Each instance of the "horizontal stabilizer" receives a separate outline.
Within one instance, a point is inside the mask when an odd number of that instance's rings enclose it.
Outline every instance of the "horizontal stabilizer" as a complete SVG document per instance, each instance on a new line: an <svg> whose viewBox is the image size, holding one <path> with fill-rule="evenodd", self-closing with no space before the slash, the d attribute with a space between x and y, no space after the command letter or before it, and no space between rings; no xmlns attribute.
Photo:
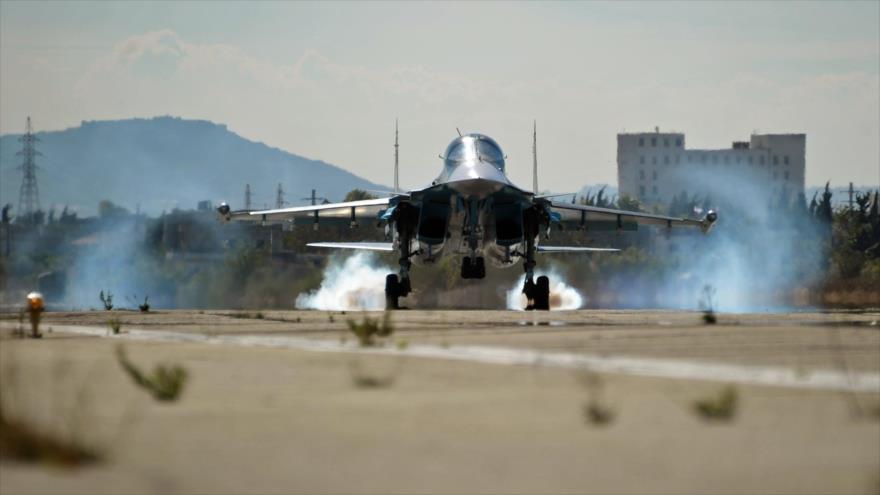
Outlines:
<svg viewBox="0 0 880 495"><path fill-rule="evenodd" d="M317 243L308 243L307 246L312 247L343 249L367 250L376 251L392 251L393 249L392 243L372 242L319 242Z"/></svg>
<svg viewBox="0 0 880 495"><path fill-rule="evenodd" d="M591 252L619 252L619 249L611 248L575 247L577 246L537 246L537 252L550 253L568 253Z"/></svg>

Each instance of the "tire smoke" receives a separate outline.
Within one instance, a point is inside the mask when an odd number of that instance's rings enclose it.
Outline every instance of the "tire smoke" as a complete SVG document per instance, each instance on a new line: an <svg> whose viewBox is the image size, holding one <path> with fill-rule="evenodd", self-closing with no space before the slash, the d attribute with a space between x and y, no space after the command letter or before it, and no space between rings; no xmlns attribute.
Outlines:
<svg viewBox="0 0 880 495"><path fill-rule="evenodd" d="M380 310L385 308L385 279L387 274L394 272L391 268L379 264L371 253L359 252L343 260L336 257L332 257L325 269L323 281L317 290L297 295L295 305L298 309L341 310Z"/></svg>
<svg viewBox="0 0 880 495"><path fill-rule="evenodd" d="M535 279L542 275L548 276L550 281L550 310L572 310L579 309L584 303L584 297L575 289L567 284L560 275L554 272L548 273L534 272ZM526 306L527 302L526 296L521 292L525 281L525 274L522 274L512 288L506 292L506 307L510 310L524 310Z"/></svg>

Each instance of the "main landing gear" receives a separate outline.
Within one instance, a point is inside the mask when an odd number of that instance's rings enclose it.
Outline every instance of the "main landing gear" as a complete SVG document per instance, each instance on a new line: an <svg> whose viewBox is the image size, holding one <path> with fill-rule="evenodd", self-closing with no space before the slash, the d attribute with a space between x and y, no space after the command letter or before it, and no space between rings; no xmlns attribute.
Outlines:
<svg viewBox="0 0 880 495"><path fill-rule="evenodd" d="M550 306L549 299L550 299L549 280L548 276L538 276L536 283L531 276L527 276L524 285L523 292L526 296L528 302L525 310L549 310Z"/></svg>
<svg viewBox="0 0 880 495"><path fill-rule="evenodd" d="M406 297L411 291L411 284L409 276L400 280L397 274L389 274L386 278L385 290L386 302L386 310L400 309L398 301L399 297Z"/></svg>

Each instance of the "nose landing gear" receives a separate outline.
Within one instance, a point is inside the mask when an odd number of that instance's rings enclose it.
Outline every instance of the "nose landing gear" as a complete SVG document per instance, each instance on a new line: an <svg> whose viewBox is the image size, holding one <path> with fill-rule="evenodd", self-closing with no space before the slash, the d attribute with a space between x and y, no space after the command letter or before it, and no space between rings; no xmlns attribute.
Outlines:
<svg viewBox="0 0 880 495"><path fill-rule="evenodd" d="M477 257L473 258L469 257L464 257L462 262L461 271L461 277L465 279L481 279L485 278L485 262L483 257Z"/></svg>

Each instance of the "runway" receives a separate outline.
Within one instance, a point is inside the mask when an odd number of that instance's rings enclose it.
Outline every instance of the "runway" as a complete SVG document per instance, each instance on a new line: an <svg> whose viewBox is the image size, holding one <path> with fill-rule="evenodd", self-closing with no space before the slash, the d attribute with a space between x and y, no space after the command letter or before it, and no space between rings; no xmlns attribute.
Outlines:
<svg viewBox="0 0 880 495"><path fill-rule="evenodd" d="M538 313L502 311L399 311L393 315L394 332L382 348L359 348L346 323L377 314L306 311L204 311L46 313L43 340L13 338L17 315L0 315L0 344L5 394L12 393L14 409L36 422L65 431L71 417L78 418L76 434L102 451L107 459L95 466L69 471L0 462L0 492L11 493L665 493L877 493L880 483L880 418L870 411L880 410L880 314L869 312L720 315L718 325L703 325L700 313L656 311L585 311ZM168 404L154 401L121 372L114 353L119 344L145 371L160 362L184 365L190 377L180 401ZM693 402L715 396L727 385L735 385L740 402L733 422L709 423L694 413ZM596 426L585 418L585 406L598 400L613 412L613 422ZM111 317L121 321L121 333L113 336L107 323ZM364 387L365 376L383 385Z"/></svg>

